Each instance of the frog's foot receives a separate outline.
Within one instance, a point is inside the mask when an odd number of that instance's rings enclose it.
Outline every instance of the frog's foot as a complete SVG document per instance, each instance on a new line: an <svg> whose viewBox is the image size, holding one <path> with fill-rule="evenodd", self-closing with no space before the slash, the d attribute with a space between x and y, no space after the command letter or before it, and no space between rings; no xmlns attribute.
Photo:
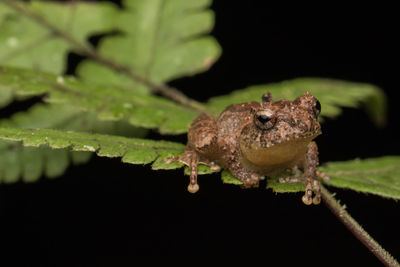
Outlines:
<svg viewBox="0 0 400 267"><path fill-rule="evenodd" d="M282 183L295 183L302 182L302 181L299 177L295 176L293 177L291 177L279 178L279 182Z"/></svg>
<svg viewBox="0 0 400 267"><path fill-rule="evenodd" d="M190 181L188 186L187 189L190 193L195 193L199 190L199 186L197 182L197 166L199 163L199 158L197 154L194 151L190 150L186 150L184 155L180 156L175 156L163 159L165 160L163 161L167 163L176 162L180 162L188 166L190 170Z"/></svg>
<svg viewBox="0 0 400 267"><path fill-rule="evenodd" d="M307 205L312 205L310 204L318 205L321 201L321 191L319 183L319 181L315 179L310 178L306 178L306 186L305 193L302 198L303 203ZM279 178L279 182L282 183L291 183L304 182L304 180L299 177L289 177L285 178ZM313 190L315 195L313 196Z"/></svg>
<svg viewBox="0 0 400 267"><path fill-rule="evenodd" d="M247 188L245 189L251 188L255 188L259 187L259 181L265 179L265 177L263 176L258 175L258 174L253 173L249 175L248 175L243 179L240 180L244 183L240 186L243 188Z"/></svg>
<svg viewBox="0 0 400 267"><path fill-rule="evenodd" d="M321 190L320 185L318 180L310 178L307 178L306 181L306 188L305 193L302 198L303 203L307 205L311 205L312 204L316 205L320 204L321 200ZM314 190L314 198L312 195Z"/></svg>
<svg viewBox="0 0 400 267"><path fill-rule="evenodd" d="M327 182L331 180L331 177L330 177L326 174L325 173L318 170L316 172L316 176L321 178L324 182Z"/></svg>
<svg viewBox="0 0 400 267"><path fill-rule="evenodd" d="M190 170L190 180L189 184L187 188L190 193L195 193L199 190L199 186L197 182L198 168L197 169L198 164L203 164L208 166L214 171L219 171L221 168L214 162L210 160L206 159L200 159L199 155L195 152L191 150L186 150L184 155L165 158L164 161L168 163L173 162L180 162L188 166Z"/></svg>
<svg viewBox="0 0 400 267"><path fill-rule="evenodd" d="M222 169L215 162L205 159L199 159L199 158L198 154L194 153L190 156L189 164L185 163L186 162L180 161L182 162L189 166L190 172L190 182L187 188L190 193L195 193L199 190L199 186L197 182L198 170L198 164L202 164L206 165L210 167L212 171L219 171Z"/></svg>

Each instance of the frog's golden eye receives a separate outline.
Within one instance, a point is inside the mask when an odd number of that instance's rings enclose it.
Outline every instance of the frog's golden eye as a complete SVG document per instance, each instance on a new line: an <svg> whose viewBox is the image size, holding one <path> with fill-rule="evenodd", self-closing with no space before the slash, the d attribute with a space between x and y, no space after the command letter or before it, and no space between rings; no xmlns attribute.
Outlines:
<svg viewBox="0 0 400 267"><path fill-rule="evenodd" d="M314 113L316 116L317 118L321 112L321 106L320 102L316 99L316 103L314 109L313 108Z"/></svg>
<svg viewBox="0 0 400 267"><path fill-rule="evenodd" d="M254 117L254 121L257 127L263 130L266 130L271 128L275 125L276 119L273 112L269 110L263 110L256 112Z"/></svg>

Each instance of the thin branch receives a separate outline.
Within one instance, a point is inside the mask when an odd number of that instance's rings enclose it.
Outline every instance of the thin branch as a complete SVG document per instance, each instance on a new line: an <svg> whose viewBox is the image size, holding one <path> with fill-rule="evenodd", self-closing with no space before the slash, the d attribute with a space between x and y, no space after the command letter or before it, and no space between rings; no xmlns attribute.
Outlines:
<svg viewBox="0 0 400 267"><path fill-rule="evenodd" d="M322 200L326 205L332 212L348 229L354 236L358 239L386 266L395 266L400 267L400 264L378 243L355 221L345 209L333 196L325 187L321 185Z"/></svg>
<svg viewBox="0 0 400 267"><path fill-rule="evenodd" d="M10 7L28 17L49 30L53 35L63 39L72 45L76 51L82 54L103 65L104 65L117 72L125 74L133 80L148 87L152 93L162 95L184 106L200 112L209 113L205 107L200 103L191 99L176 89L162 84L156 84L141 76L132 71L129 67L119 64L108 58L106 58L99 54L92 46L88 45L82 44L67 33L61 30L53 25L41 16L33 12L24 6L18 3L18 1L12 0L1 0Z"/></svg>

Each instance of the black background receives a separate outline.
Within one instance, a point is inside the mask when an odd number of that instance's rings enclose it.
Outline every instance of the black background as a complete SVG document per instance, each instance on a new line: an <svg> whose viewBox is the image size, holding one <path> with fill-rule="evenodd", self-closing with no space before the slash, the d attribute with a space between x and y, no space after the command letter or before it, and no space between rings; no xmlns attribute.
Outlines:
<svg viewBox="0 0 400 267"><path fill-rule="evenodd" d="M150 265L167 265L180 262L186 265L239 264L246 266L304 266L380 266L379 262L330 212L324 205L306 207L300 200L301 194L275 194L265 188L246 190L221 183L218 175L200 177L201 191L193 196L186 192L187 180L180 171L151 171L149 167L126 165L116 159L94 158L88 165L70 168L63 177L53 180L44 179L34 184L0 185L1 235L0 266L134 266L142 261ZM395 8L375 3L368 5L364 1L354 6L305 2L294 4L283 1L279 6L261 1L226 1L218 0L211 7L216 13L216 27L212 33L223 47L223 54L219 61L206 73L171 83L190 97L203 101L212 96L225 94L250 85L269 83L301 76L320 76L372 83L382 87L388 96L389 107L388 126L384 129L377 129L362 110L345 109L343 114L335 120L323 123L323 135L317 138L321 162L399 154L397 122L398 110L398 46ZM396 257L400 259L399 230L400 220L399 205L396 201L334 188L330 188L366 230ZM5 111L10 113L32 103L15 104ZM77 57L70 56L70 65L76 64ZM185 135L174 139L185 143ZM13 264L1 264L11 259Z"/></svg>

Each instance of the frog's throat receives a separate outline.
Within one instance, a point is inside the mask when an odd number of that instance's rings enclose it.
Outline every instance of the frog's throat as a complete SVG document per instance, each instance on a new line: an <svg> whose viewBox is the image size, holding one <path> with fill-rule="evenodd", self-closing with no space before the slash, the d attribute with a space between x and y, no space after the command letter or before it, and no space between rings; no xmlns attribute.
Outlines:
<svg viewBox="0 0 400 267"><path fill-rule="evenodd" d="M249 146L242 143L240 143L241 155L244 161L245 165L252 165L253 168L265 170L272 169L282 168L290 166L292 162L293 163L299 160L306 155L309 143L322 132L319 131L315 133L305 137L298 138L292 139L288 141L284 141L267 147L263 147L256 143Z"/></svg>

